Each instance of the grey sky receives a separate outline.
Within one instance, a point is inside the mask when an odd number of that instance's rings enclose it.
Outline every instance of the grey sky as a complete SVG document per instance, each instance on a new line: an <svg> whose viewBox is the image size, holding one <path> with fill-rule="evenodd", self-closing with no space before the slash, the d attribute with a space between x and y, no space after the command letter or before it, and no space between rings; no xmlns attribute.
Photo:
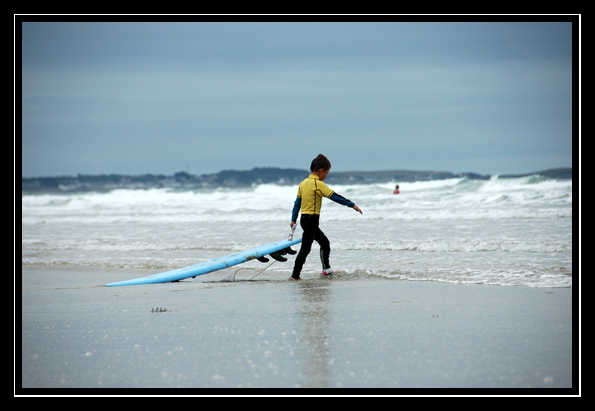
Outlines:
<svg viewBox="0 0 595 411"><path fill-rule="evenodd" d="M400 169L490 173L519 173L572 165L572 26L571 22L521 23L412 23L54 23L22 23L22 173L24 177L87 174L170 174L187 169L194 174L267 166L305 169L319 152L328 155L335 171Z"/></svg>

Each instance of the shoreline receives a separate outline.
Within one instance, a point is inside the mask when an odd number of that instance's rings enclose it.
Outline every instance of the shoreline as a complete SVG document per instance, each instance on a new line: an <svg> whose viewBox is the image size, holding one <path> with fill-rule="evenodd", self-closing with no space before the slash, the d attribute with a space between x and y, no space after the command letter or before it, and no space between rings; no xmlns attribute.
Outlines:
<svg viewBox="0 0 595 411"><path fill-rule="evenodd" d="M22 266L21 286L21 359L21 395L47 388L108 388L160 388L380 388L498 388L551 389L546 392L562 394L578 386L573 374L572 288L515 287L392 280L378 278L349 280L263 281L212 282L225 279L229 273L173 283L105 288L106 283L127 279L128 270L72 269ZM332 394L343 395L349 393L334 389Z"/></svg>

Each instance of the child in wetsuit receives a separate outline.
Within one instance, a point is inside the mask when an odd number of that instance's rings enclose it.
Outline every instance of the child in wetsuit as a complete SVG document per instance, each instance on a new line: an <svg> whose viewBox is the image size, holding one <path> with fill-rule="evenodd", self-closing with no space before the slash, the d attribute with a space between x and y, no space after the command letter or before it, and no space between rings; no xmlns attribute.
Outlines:
<svg viewBox="0 0 595 411"><path fill-rule="evenodd" d="M296 258L291 280L301 280L300 275L302 268L311 249L313 241L317 241L320 246L320 254L324 276L333 273L329 263L330 249L330 243L328 239L319 227L319 220L322 201L322 197L326 197L338 203L352 208L362 214L361 209L351 201L336 193L323 182L327 177L331 167L330 160L320 153L312 162L310 168L311 172L310 176L301 182L298 191L296 200L294 204L290 226L293 228L296 223L299 211L301 210L300 224L303 230L301 249Z"/></svg>

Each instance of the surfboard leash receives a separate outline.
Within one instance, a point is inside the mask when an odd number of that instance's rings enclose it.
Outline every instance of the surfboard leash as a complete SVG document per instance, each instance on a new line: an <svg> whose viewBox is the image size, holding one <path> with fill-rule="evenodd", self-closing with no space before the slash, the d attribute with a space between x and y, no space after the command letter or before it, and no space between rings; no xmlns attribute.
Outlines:
<svg viewBox="0 0 595 411"><path fill-rule="evenodd" d="M274 260L273 262L266 267L253 277L248 280L249 281L255 278L271 266L277 262L277 260Z"/></svg>
<svg viewBox="0 0 595 411"><path fill-rule="evenodd" d="M273 261L273 262L266 267L260 271L254 276L247 280L245 281L250 281L255 278L266 270L278 261L276 260ZM235 282L235 277L238 271L243 270L255 270L255 268L249 267L241 267L243 268L239 268L234 272L233 276L233 280L227 280L230 281ZM232 277L231 275L228 279ZM275 278L278 278L276 277L272 276Z"/></svg>

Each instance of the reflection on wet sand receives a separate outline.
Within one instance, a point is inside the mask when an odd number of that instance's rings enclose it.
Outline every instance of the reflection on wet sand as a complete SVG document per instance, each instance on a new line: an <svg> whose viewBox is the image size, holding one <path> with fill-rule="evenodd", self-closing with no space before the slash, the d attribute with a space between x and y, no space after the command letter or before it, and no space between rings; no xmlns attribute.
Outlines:
<svg viewBox="0 0 595 411"><path fill-rule="evenodd" d="M331 352L330 354L332 334L331 330L330 307L329 301L332 296L330 282L322 281L302 281L297 292L301 300L302 342L302 370L305 380L305 386L309 388L322 388L331 386L330 378Z"/></svg>

